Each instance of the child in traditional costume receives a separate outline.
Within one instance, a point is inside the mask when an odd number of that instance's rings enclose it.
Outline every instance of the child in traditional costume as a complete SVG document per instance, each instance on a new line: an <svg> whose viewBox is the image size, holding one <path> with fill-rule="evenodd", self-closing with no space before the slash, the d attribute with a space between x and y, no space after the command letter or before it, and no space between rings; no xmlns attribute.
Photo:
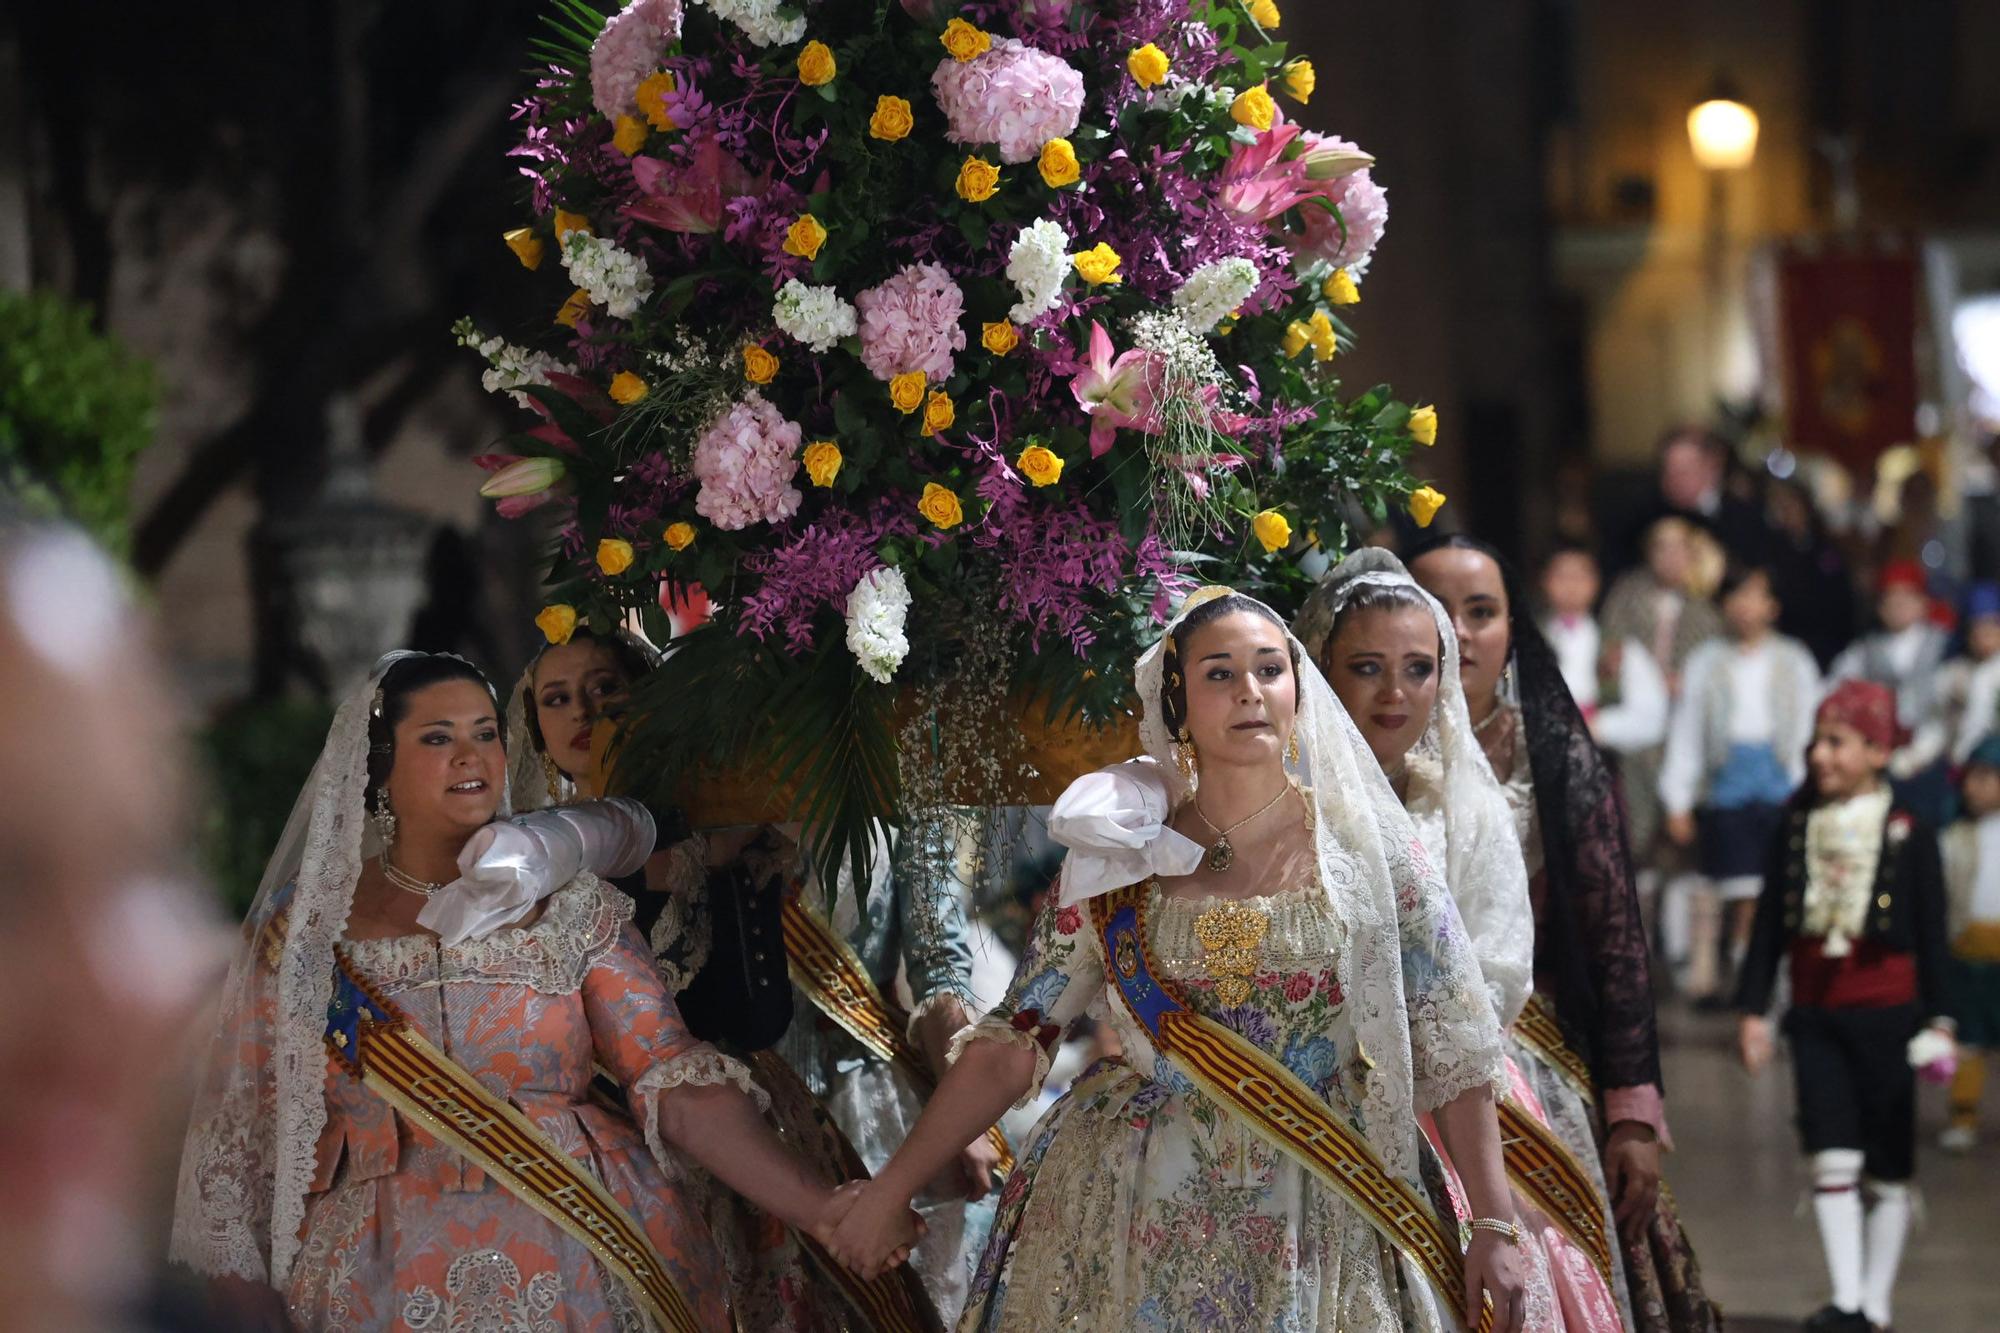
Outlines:
<svg viewBox="0 0 2000 1333"><path fill-rule="evenodd" d="M1950 1121L1939 1142L1948 1151L1965 1152L1976 1146L1979 1106L1985 1081L1987 1053L2000 1047L2000 734L1989 736L1971 751L1960 779L1961 817L1943 835L1942 851L1949 906L1949 932L1952 943L1952 992L1960 1049L1960 1063L1951 1088Z"/></svg>
<svg viewBox="0 0 2000 1333"><path fill-rule="evenodd" d="M1789 964L1793 1003L1783 1025L1791 1041L1802 1144L1811 1161L1815 1210L1832 1283L1832 1301L1807 1321L1808 1330L1867 1333L1890 1325L1891 1295L1910 1219L1916 1108L1914 1064L1949 1058L1951 1044L1946 995L1945 893L1937 839L1894 795L1884 777L1898 737L1894 694L1883 684L1848 680L1835 688L1818 709L1809 760L1810 780L1788 805L1767 856L1767 872L1737 996L1742 1060L1754 1073L1774 1052L1769 1010L1781 962Z"/></svg>
<svg viewBox="0 0 2000 1333"><path fill-rule="evenodd" d="M1896 694L1898 717L1905 740L1892 755L1888 771L1902 799L1934 825L1943 819L1949 788L1944 755L1947 739L1940 724L1942 669L1949 651L1951 637L1931 617L1932 605L1922 567L1913 561L1893 561L1884 567L1878 578L1876 609L1879 628L1856 641L1836 658L1827 672L1831 680L1869 680L1887 686Z"/></svg>

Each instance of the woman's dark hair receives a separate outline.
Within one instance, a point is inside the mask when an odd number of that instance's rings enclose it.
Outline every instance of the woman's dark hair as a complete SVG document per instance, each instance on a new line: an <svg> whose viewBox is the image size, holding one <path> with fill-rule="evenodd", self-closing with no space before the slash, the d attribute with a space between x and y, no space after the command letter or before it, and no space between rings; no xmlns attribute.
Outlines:
<svg viewBox="0 0 2000 1333"><path fill-rule="evenodd" d="M1717 589L1716 599L1718 604L1734 594L1752 580L1761 578L1765 583L1767 593L1776 598L1776 584L1771 572L1765 565L1731 560L1726 567Z"/></svg>
<svg viewBox="0 0 2000 1333"><path fill-rule="evenodd" d="M1369 585L1356 590L1333 616L1324 642L1312 650L1316 660L1324 660L1334 641L1357 612L1381 610L1421 610L1428 619L1432 613L1428 602L1420 591L1405 585Z"/></svg>
<svg viewBox="0 0 2000 1333"><path fill-rule="evenodd" d="M1488 543L1457 534L1429 539L1411 550L1406 561L1413 570L1423 557L1442 548L1473 551L1494 562L1507 595L1511 649L1544 858L1545 894L1535 945L1536 970L1551 975L1558 1018L1565 1033L1589 1062L1600 1088L1660 1085L1659 1049L1649 966L1649 949L1633 882L1621 792L1614 772L1595 742L1561 674L1557 657L1528 609L1522 580L1512 564Z"/></svg>
<svg viewBox="0 0 2000 1333"><path fill-rule="evenodd" d="M428 654L400 659L386 671L378 685L369 718L368 780L365 795L366 808L373 809L378 792L388 780L395 759L394 734L396 727L407 715L412 695L428 687L457 679L478 683L494 701L497 721L500 709L497 693L485 674L465 659L442 654Z"/></svg>
<svg viewBox="0 0 2000 1333"><path fill-rule="evenodd" d="M1250 598L1233 592L1203 603L1188 614L1166 638L1161 693L1161 709L1169 737L1178 737L1185 724L1187 711L1185 671L1181 664L1180 649L1195 631L1229 614L1250 613L1265 619L1285 632L1285 623L1273 610ZM1286 642L1297 689L1298 658L1296 647L1287 631Z"/></svg>
<svg viewBox="0 0 2000 1333"><path fill-rule="evenodd" d="M638 680L652 670L654 664L638 644L622 634L602 635L586 627L578 627L567 642L571 644L599 644L611 652L618 671L628 685ZM547 747L539 725L534 681L540 662L549 650L546 646L536 656L521 687L527 732L536 753L546 754Z"/></svg>

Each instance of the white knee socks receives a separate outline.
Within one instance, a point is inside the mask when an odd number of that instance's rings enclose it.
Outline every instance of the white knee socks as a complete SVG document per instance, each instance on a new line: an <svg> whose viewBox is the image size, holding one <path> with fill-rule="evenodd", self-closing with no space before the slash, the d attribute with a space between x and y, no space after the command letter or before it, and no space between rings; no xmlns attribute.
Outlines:
<svg viewBox="0 0 2000 1333"><path fill-rule="evenodd" d="M1820 1152L1812 1156L1813 1202L1832 1285L1832 1303L1843 1312L1859 1311L1863 1303L1863 1211L1859 1185L1865 1155L1859 1150L1835 1149Z"/></svg>
<svg viewBox="0 0 2000 1333"><path fill-rule="evenodd" d="M1862 1309L1871 1322L1879 1327L1887 1327L1891 1321L1891 1299L1911 1217L1911 1188L1906 1183L1871 1183L1872 1202L1866 1220L1865 1267Z"/></svg>

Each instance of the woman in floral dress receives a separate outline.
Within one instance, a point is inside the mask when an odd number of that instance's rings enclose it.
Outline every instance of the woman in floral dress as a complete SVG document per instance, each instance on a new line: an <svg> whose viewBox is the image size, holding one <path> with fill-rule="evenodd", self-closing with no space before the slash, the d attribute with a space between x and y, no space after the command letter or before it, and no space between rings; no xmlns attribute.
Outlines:
<svg viewBox="0 0 2000 1333"><path fill-rule="evenodd" d="M1179 809L1170 809L1160 784L1114 768L1080 780L1057 805L1050 831L1070 848L1058 896L1041 915L1006 998L957 1038L958 1058L900 1152L858 1196L835 1236L834 1253L866 1267L890 1251L894 1223L919 1185L1010 1104L1033 1098L1064 1030L1088 1010L1109 1020L1127 1056L1093 1067L1038 1123L1006 1188L960 1329L1439 1329L1456 1327L1466 1293L1439 1294L1349 1200L1188 1080L1124 1003L1093 922L1096 895L1143 884L1149 963L1193 1011L1228 1029L1306 1085L1391 1178L1436 1209L1421 1166L1417 1113L1434 1109L1481 1221L1464 1262L1472 1304L1490 1296L1499 1330L1519 1328L1521 1277L1505 1233L1514 1216L1501 1170L1492 1099L1501 1068L1498 1030L1454 909L1382 776L1330 692L1269 608L1223 589L1196 594L1136 671L1147 749L1167 766Z"/></svg>
<svg viewBox="0 0 2000 1333"><path fill-rule="evenodd" d="M455 875L460 852L505 798L499 707L485 678L457 658L396 653L342 707L254 906L221 1006L221 1024L183 1159L172 1255L210 1278L228 1303L271 1316L274 1297L300 1330L491 1330L495 1333L635 1333L652 1325L623 1281L588 1248L330 1060L324 1042L337 965L344 964L429 1041L601 1182L636 1225L702 1329L729 1329L733 1320L720 1264L683 1170L683 1154L785 1221L826 1235L843 1202L796 1163L760 1119L747 1071L686 1032L630 920L631 902L582 872L526 922L449 946L419 924L417 914ZM599 1106L587 1096L595 1061L627 1089L627 1108Z"/></svg>

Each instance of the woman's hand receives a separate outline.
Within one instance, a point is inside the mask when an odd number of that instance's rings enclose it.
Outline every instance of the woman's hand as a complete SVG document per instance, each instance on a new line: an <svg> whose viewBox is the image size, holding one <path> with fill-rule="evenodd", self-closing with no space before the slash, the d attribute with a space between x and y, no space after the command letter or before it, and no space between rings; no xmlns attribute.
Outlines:
<svg viewBox="0 0 2000 1333"><path fill-rule="evenodd" d="M974 1202L982 1199L991 1191L1000 1163L1000 1155L989 1135L982 1135L965 1149L959 1161L964 1180L964 1198Z"/></svg>
<svg viewBox="0 0 2000 1333"><path fill-rule="evenodd" d="M1739 1055L1744 1068L1752 1074L1757 1074L1769 1064L1775 1052L1775 1044L1769 1020L1762 1015L1746 1014L1740 1018L1738 1037Z"/></svg>
<svg viewBox="0 0 2000 1333"><path fill-rule="evenodd" d="M1660 1180L1660 1145L1653 1127L1634 1121L1621 1121L1613 1125L1607 1137L1604 1155L1607 1184L1613 1197L1615 1218L1620 1231L1629 1243L1637 1244L1642 1238L1655 1213Z"/></svg>
<svg viewBox="0 0 2000 1333"><path fill-rule="evenodd" d="M870 1181L842 1187L829 1207L839 1210L838 1219L823 1242L834 1258L868 1281L903 1262L927 1228L920 1217L909 1207L908 1199L901 1199L878 1182Z"/></svg>
<svg viewBox="0 0 2000 1333"><path fill-rule="evenodd" d="M1685 848L1693 845L1697 838L1697 826L1695 818L1692 813L1684 812L1668 813L1666 820L1666 832L1671 842L1677 846Z"/></svg>
<svg viewBox="0 0 2000 1333"><path fill-rule="evenodd" d="M216 1277L208 1283L209 1299L219 1322L227 1328L243 1330L247 1333L292 1333L293 1327L282 1294L266 1284L237 1277Z"/></svg>
<svg viewBox="0 0 2000 1333"><path fill-rule="evenodd" d="M1525 1285L1517 1242L1509 1240L1490 1230L1474 1229L1465 1260L1466 1293L1465 1328L1476 1329L1478 1325L1483 1296L1492 1302L1494 1312L1492 1333L1520 1333L1524 1326L1526 1312Z"/></svg>

